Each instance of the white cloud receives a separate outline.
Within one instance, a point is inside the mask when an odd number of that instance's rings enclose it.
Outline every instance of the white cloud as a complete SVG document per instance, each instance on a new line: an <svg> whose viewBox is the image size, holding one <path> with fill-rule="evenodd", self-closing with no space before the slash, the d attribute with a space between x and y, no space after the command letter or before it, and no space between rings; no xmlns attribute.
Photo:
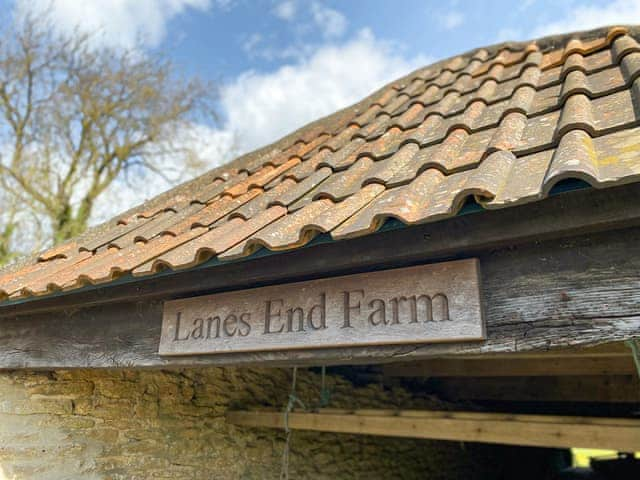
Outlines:
<svg viewBox="0 0 640 480"><path fill-rule="evenodd" d="M497 40L498 42L519 40L522 36L521 31L513 28L503 28L498 31L497 36Z"/></svg>
<svg viewBox="0 0 640 480"><path fill-rule="evenodd" d="M207 10L211 5L211 0L44 0L16 0L16 12L18 16L29 13L36 14L47 11L51 17L52 24L63 32L70 32L77 28L86 33L98 33L95 39L103 44L116 47L134 47L139 41L149 46L157 46L166 35L166 26L170 19L188 9Z"/></svg>
<svg viewBox="0 0 640 480"><path fill-rule="evenodd" d="M245 52L251 55L255 53L258 46L262 43L263 39L262 35L258 33L253 33L242 43L242 47Z"/></svg>
<svg viewBox="0 0 640 480"><path fill-rule="evenodd" d="M222 89L221 101L227 120L225 128L235 133L240 150L245 151L264 145L315 119L333 112L359 100L384 84L408 73L419 66L430 62L427 58L420 56L407 58L398 53L398 47L375 38L371 31L364 29L351 40L341 45L326 45L318 49L306 59L282 67L271 73L245 72L236 81Z"/></svg>
<svg viewBox="0 0 640 480"><path fill-rule="evenodd" d="M274 9L274 14L279 18L286 21L291 21L295 17L296 11L296 3L292 0L285 0L276 5Z"/></svg>
<svg viewBox="0 0 640 480"><path fill-rule="evenodd" d="M335 41L344 36L348 26L348 21L342 13L326 6L317 0L309 4L309 10L304 18L300 17L291 27L297 39L288 45L276 45L273 41L276 36L272 35L266 38L258 33L250 34L242 45L245 52L252 58L259 57L269 61L280 60L300 60L312 54L319 47L315 42L308 39L312 31L317 31L321 34L322 42ZM273 13L276 17L288 22L292 22L298 13L298 6L295 0L284 0L274 6Z"/></svg>
<svg viewBox="0 0 640 480"><path fill-rule="evenodd" d="M595 28L608 25L619 24L632 24L640 22L640 0L615 0L598 6L594 5L576 4L567 9L567 13L565 17L559 20L543 25L538 26L532 33L531 37L539 37L547 35Z"/></svg>
<svg viewBox="0 0 640 480"><path fill-rule="evenodd" d="M447 30L451 30L458 27L464 23L464 16L460 12L456 11L452 11L445 14L440 15L440 22L442 27Z"/></svg>
<svg viewBox="0 0 640 480"><path fill-rule="evenodd" d="M523 0L525 1L521 1L518 7L518 11L523 11L528 9L534 5L536 1L537 0Z"/></svg>
<svg viewBox="0 0 640 480"><path fill-rule="evenodd" d="M318 2L314 2L311 6L311 11L314 22L320 29L325 38L336 38L342 36L346 31L348 22L345 16L338 11L325 6Z"/></svg>

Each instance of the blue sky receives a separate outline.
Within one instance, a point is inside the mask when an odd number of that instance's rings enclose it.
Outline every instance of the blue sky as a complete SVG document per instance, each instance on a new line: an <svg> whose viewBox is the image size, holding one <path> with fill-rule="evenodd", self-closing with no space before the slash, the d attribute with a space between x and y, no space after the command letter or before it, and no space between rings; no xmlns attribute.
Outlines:
<svg viewBox="0 0 640 480"><path fill-rule="evenodd" d="M420 66L475 48L506 40L519 40L612 24L640 23L640 0L581 1L525 0L518 2L503 0L485 1L326 0L0 0L3 12L49 11L57 28L65 32L76 28L91 32L99 31L98 41L110 47L130 47L141 44L143 50L162 50L188 75L197 75L220 84L219 125L193 125L199 143L195 146L209 168L231 159L235 155L262 146L311 121L357 101L384 84ZM120 209L168 187L156 182L112 207Z"/></svg>
<svg viewBox="0 0 640 480"><path fill-rule="evenodd" d="M220 148L211 155L224 156L224 151L243 152L269 142L307 122L354 102L385 83L421 65L472 49L505 40L517 40L613 23L631 23L640 21L640 0L589 1L527 0L516 2L505 0L479 1L331 0L0 0L4 11L27 10L50 10L59 29L99 30L101 41L111 46L129 46L141 41L144 49L158 49L170 56L185 73L210 79L223 86L219 111L222 121L211 134L211 140ZM233 148L228 144L233 134Z"/></svg>
<svg viewBox="0 0 640 480"><path fill-rule="evenodd" d="M495 42L499 35L499 30L509 24L515 30L522 27L518 17L527 7L507 10L507 16L502 12L505 2L489 2L485 5L473 2L466 4L432 2L352 1L348 2L326 1L322 2L257 0L251 2L243 0L224 8L214 8L207 12L189 12L174 19L169 23L169 30L175 32L162 43L162 47L169 49L190 71L230 79L248 69L268 71L296 60L305 53L312 53L313 48L350 39L364 29L369 30L376 38L394 43L400 55L424 55L429 58L446 57L474 46ZM314 16L321 8L332 13L315 21Z"/></svg>
<svg viewBox="0 0 640 480"><path fill-rule="evenodd" d="M470 49L504 40L525 39L555 31L563 31L564 25L571 26L573 13L593 10L586 22L576 21L576 27L581 28L583 24L598 23L599 11L610 12L602 18L605 24L610 16L623 20L624 14L633 12L634 2L617 2L631 6L615 15L616 2L500 1L411 1L395 0L305 1L240 0L211 6L207 9L190 9L168 21L167 36L160 46L170 52L190 72L231 81L245 70L271 71L283 65L301 59L323 45L345 41L367 28L377 39L393 43L398 55L417 56L433 59L445 58Z"/></svg>

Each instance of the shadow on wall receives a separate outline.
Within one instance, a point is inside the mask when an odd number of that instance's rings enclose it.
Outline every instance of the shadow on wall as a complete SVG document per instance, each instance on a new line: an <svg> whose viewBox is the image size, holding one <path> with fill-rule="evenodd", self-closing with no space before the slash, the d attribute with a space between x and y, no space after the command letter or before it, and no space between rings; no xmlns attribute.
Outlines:
<svg viewBox="0 0 640 480"><path fill-rule="evenodd" d="M286 403L291 383L290 369L199 368L169 371L124 369L118 370L26 371L0 372L0 480L147 480L183 480L195 478L222 480L258 480L279 478L284 441L283 431L236 427L225 422L225 414L229 408L281 408ZM558 470L559 461L567 461L567 451L494 445L296 431L292 437L290 467L291 479L336 480L376 479L431 480L547 480ZM400 387L384 387L376 383L355 385L335 373L328 376L326 383L331 393L331 408L357 408L454 409L453 405L428 396L417 396ZM297 395L309 406L320 398L321 381L318 374L305 369L298 374Z"/></svg>

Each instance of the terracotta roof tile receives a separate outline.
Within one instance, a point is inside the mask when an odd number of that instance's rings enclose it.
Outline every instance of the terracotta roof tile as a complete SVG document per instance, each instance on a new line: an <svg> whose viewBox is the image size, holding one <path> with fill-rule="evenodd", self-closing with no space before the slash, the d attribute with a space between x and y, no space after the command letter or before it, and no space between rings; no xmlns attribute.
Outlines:
<svg viewBox="0 0 640 480"><path fill-rule="evenodd" d="M280 184L278 184L268 191L261 195L256 196L228 214L230 218L239 217L246 220L258 214L267 209L268 205L275 200L279 199L281 195L296 187L299 183L293 178L288 177L281 179Z"/></svg>
<svg viewBox="0 0 640 480"><path fill-rule="evenodd" d="M183 217L181 219L159 233L168 233L174 235L180 235L196 227L208 227L217 221L252 199L257 197L263 193L263 190L259 188L253 188L238 197L233 197L225 195L207 205L191 215Z"/></svg>
<svg viewBox="0 0 640 480"><path fill-rule="evenodd" d="M469 197L488 210L543 199L560 180L579 179L599 188L640 180L640 47L637 27L613 28L478 49L421 69L384 87L357 104L300 129L277 142L239 158L118 217L71 242L49 249L32 260L0 272L0 297L16 298L113 280L123 274L148 275L163 269L187 269L213 258L228 260L249 255L261 248L280 250L302 247L321 232L336 240L374 233L390 217L408 224L434 221L455 215Z"/></svg>
<svg viewBox="0 0 640 480"><path fill-rule="evenodd" d="M327 166L331 168L335 171L341 170L347 168L355 162L360 152L360 148L366 145L366 141L362 138L355 138L354 140L338 151L333 153L321 161L318 165L318 167L323 167Z"/></svg>
<svg viewBox="0 0 640 480"><path fill-rule="evenodd" d="M311 202L297 211L285 216L270 224L255 234L252 238L252 243L263 245L272 250L277 250L288 247L292 248L304 245L316 235L318 231L312 228L314 222L329 210L333 206L333 202L329 199L323 199Z"/></svg>
<svg viewBox="0 0 640 480"><path fill-rule="evenodd" d="M219 256L220 260L231 260L251 254L261 247L265 247L275 250L281 250L299 247L305 245L319 233L334 231L337 226L352 216L385 190L383 186L378 184L372 184L364 187L342 202L334 202L327 197L313 202L304 208L267 227L250 238Z"/></svg>
<svg viewBox="0 0 640 480"><path fill-rule="evenodd" d="M498 194L505 182L515 156L509 152L495 152L487 157L477 169L446 176L436 169L427 169L407 185L388 190L361 211L332 232L335 239L347 238L370 233L378 229L388 218L396 218L407 224L420 223L428 219L432 221L450 216L459 210L467 196L474 195L491 200Z"/></svg>
<svg viewBox="0 0 640 480"><path fill-rule="evenodd" d="M419 146L414 143L407 143L398 149L395 154L383 160L373 162L367 171L361 186L372 183L387 184L397 173L405 170L407 166L415 157L419 150Z"/></svg>
<svg viewBox="0 0 640 480"><path fill-rule="evenodd" d="M50 279L55 278L60 274L70 271L75 280L77 277L77 267L80 263L89 259L97 259L99 254L94 255L90 252L84 251L70 259L66 259L50 262L44 262L29 266L20 270L19 275L12 275L3 282L3 289L10 298L18 298L24 296L48 293L49 289Z"/></svg>
<svg viewBox="0 0 640 480"><path fill-rule="evenodd" d="M231 219L221 226L207 231L189 242L167 251L161 255L146 262L132 270L134 275L141 275L151 273L163 267L174 268L186 268L201 263L214 256L227 250L266 226L287 214L287 209L281 206L274 206L265 209L247 221L237 216Z"/></svg>
<svg viewBox="0 0 640 480"><path fill-rule="evenodd" d="M293 203L303 197L306 193L324 182L328 178L332 175L332 169L328 167L324 167L319 169L295 186L293 186L283 193L269 202L268 206L276 205L280 205L285 207Z"/></svg>
<svg viewBox="0 0 640 480"><path fill-rule="evenodd" d="M292 178L298 181L302 180L314 173L321 163L325 161L333 152L329 148L324 148L314 154L309 158L300 163L289 170L284 174L283 178Z"/></svg>
<svg viewBox="0 0 640 480"><path fill-rule="evenodd" d="M367 172L375 161L369 157L362 157L353 164L349 169L338 172L333 175L314 190L313 198L330 198L335 201L341 200L353 194L360 189Z"/></svg>
<svg viewBox="0 0 640 480"><path fill-rule="evenodd" d="M104 246L122 248L139 241L147 241L162 232L176 223L186 216L194 214L204 207L200 204L193 204L177 213L172 210L165 211L144 222L138 222L141 224L136 228L131 230L122 235L115 237L105 242L103 238L99 245L97 242L92 245L83 245L84 249L91 251Z"/></svg>

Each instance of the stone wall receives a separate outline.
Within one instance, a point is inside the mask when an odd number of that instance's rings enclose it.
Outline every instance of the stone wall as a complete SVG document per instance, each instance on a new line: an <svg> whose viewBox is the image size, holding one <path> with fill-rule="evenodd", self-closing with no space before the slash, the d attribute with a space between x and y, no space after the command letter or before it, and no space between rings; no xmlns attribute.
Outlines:
<svg viewBox="0 0 640 480"><path fill-rule="evenodd" d="M290 385L290 370L209 368L174 371L136 370L103 371L85 370L42 372L0 372L0 479L203 479L279 479L284 435L281 431L233 427L225 423L224 414L230 408L285 405ZM486 454L471 454L461 444L392 438L293 432L290 468L291 479L407 479L500 478L486 472L486 465L495 465ZM433 400L413 396L401 389L385 389L377 385L355 387L341 377L331 376L327 381L332 392L331 407L367 407L396 406L404 408L434 406ZM319 398L319 375L305 370L299 373L298 392L303 401L312 403Z"/></svg>

